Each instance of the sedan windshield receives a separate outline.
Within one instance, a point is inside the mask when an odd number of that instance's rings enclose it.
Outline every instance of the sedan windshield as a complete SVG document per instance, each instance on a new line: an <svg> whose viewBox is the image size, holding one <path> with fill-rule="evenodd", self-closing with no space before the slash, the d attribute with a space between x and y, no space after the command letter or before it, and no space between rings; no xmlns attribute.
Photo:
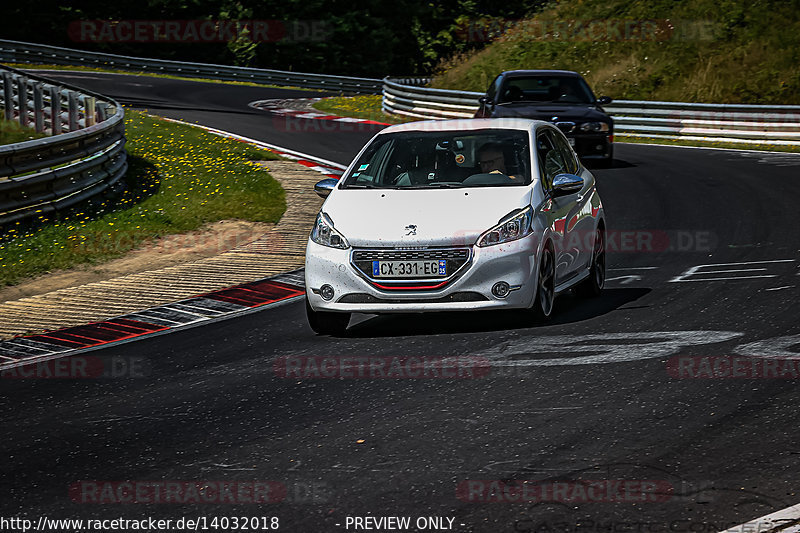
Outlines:
<svg viewBox="0 0 800 533"><path fill-rule="evenodd" d="M515 77L509 78L502 89L498 103L528 102L589 104L594 102L594 97L591 91L583 79L572 76L534 76L530 77Z"/></svg>
<svg viewBox="0 0 800 533"><path fill-rule="evenodd" d="M437 132L404 132L382 135L375 139L361 156L352 170L344 179L341 188L381 188L404 189L481 187L514 186L530 184L530 152L527 131L489 129L462 132L449 131Z"/></svg>

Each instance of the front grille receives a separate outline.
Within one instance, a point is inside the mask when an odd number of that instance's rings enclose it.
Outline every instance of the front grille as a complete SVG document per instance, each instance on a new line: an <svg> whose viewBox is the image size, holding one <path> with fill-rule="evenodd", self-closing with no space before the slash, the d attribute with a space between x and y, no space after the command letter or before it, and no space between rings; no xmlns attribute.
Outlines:
<svg viewBox="0 0 800 533"><path fill-rule="evenodd" d="M380 303L389 304L407 304L430 303L465 302L488 301L488 297L476 292L457 292L447 296L430 299L417 299L413 300L392 298L378 298L365 293L352 293L343 295L336 303L361 304L376 304Z"/></svg>
<svg viewBox="0 0 800 533"><path fill-rule="evenodd" d="M353 251L351 259L353 265L364 275L370 279L388 279L383 277L377 278L372 277L372 261L407 261L430 260L447 260L446 276L439 276L439 278L451 277L470 260L470 248L428 248L408 250L398 249L358 249Z"/></svg>
<svg viewBox="0 0 800 533"><path fill-rule="evenodd" d="M362 250L355 250L353 253L353 261L370 261L374 260L399 261L432 260L448 259L455 260L461 259L466 260L469 255L469 250L465 248L454 248L452 249L425 249L413 250L391 249L382 250L378 249Z"/></svg>

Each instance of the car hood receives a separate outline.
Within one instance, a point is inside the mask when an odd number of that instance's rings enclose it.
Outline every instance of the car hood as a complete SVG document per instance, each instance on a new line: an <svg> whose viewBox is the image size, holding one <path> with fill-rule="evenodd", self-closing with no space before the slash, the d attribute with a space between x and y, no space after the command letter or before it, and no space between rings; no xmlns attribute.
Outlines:
<svg viewBox="0 0 800 533"><path fill-rule="evenodd" d="M595 106L585 105L572 105L568 106L555 104L537 104L515 103L515 104L496 105L491 116L494 118L503 117L528 118L549 121L553 121L553 117L558 117L557 121L595 121L608 120L609 116Z"/></svg>
<svg viewBox="0 0 800 533"><path fill-rule="evenodd" d="M336 229L343 234L352 246L361 247L452 246L473 245L481 234L495 225L511 211L530 205L531 187L515 186L510 187L409 190L379 189L369 190L336 190L324 204L323 209L332 220Z"/></svg>

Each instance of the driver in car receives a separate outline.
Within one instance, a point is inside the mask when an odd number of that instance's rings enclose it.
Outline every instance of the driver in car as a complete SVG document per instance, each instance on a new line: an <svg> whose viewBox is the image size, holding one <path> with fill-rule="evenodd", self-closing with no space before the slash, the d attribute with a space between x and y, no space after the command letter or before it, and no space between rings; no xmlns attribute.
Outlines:
<svg viewBox="0 0 800 533"><path fill-rule="evenodd" d="M507 171L504 153L501 144L494 142L488 142L480 147L477 152L477 159L481 172L485 173L506 175L512 179L516 179L515 176L509 176Z"/></svg>

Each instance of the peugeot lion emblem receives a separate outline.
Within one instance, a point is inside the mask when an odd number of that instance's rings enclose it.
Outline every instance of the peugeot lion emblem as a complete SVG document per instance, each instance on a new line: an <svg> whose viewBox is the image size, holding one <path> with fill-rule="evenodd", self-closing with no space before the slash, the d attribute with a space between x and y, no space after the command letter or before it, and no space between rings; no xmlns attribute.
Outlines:
<svg viewBox="0 0 800 533"><path fill-rule="evenodd" d="M406 232L406 236L416 235L416 231L417 227L416 225L408 225L404 228Z"/></svg>

